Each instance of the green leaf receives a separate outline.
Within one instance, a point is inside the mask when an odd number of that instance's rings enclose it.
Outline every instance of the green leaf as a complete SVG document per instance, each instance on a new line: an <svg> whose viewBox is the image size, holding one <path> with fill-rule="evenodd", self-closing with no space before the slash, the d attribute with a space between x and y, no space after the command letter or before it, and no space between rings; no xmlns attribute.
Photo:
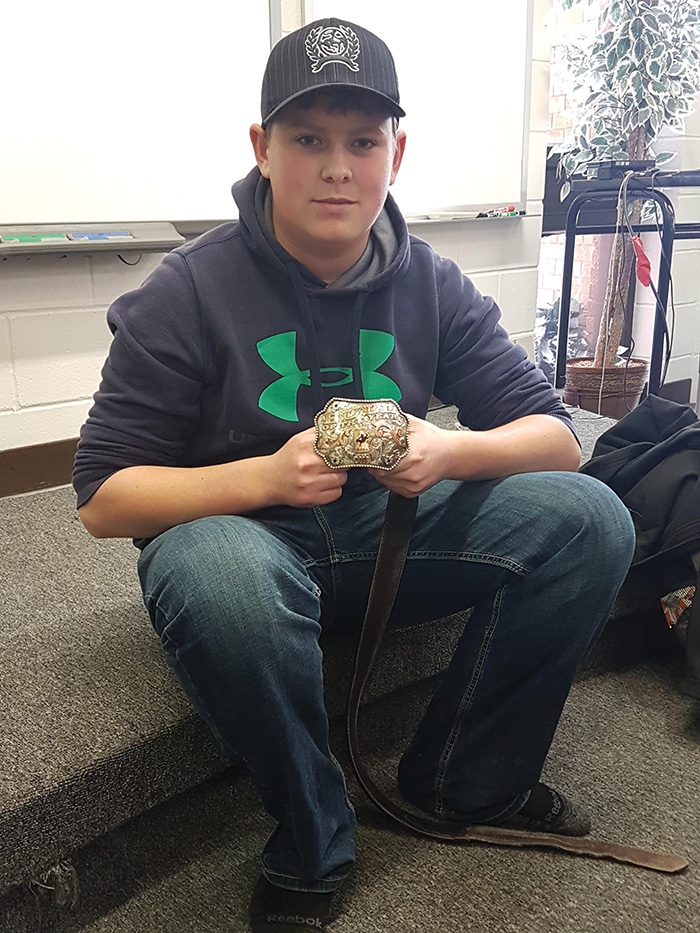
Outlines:
<svg viewBox="0 0 700 933"><path fill-rule="evenodd" d="M618 57L623 58L629 51L631 47L631 41L629 37L624 36L619 39L617 45Z"/></svg>
<svg viewBox="0 0 700 933"><path fill-rule="evenodd" d="M568 175L572 174L575 168L576 162L576 158L573 154L569 153L563 157L562 163L564 172Z"/></svg>
<svg viewBox="0 0 700 933"><path fill-rule="evenodd" d="M652 48L650 52L650 59L660 61L665 54L667 49L666 43L662 42L657 42Z"/></svg>
<svg viewBox="0 0 700 933"><path fill-rule="evenodd" d="M647 45L643 38L640 38L635 41L633 45L633 55L637 62L645 62L648 52Z"/></svg>
<svg viewBox="0 0 700 933"><path fill-rule="evenodd" d="M609 141L606 136L598 135L600 136L594 136L590 141L590 145L592 148L596 148L607 145Z"/></svg>
<svg viewBox="0 0 700 933"><path fill-rule="evenodd" d="M657 59L652 59L647 62L647 70L650 76L657 79L661 76L662 68L661 62Z"/></svg>
<svg viewBox="0 0 700 933"><path fill-rule="evenodd" d="M594 152L588 149L583 149L578 155L577 160L578 164L587 162L594 158Z"/></svg>
<svg viewBox="0 0 700 933"><path fill-rule="evenodd" d="M641 17L636 17L630 22L629 29L629 33L632 39L638 39L643 34L645 26L643 21Z"/></svg>
<svg viewBox="0 0 700 933"><path fill-rule="evenodd" d="M560 193L560 202L565 200L569 194L571 190L571 185L569 181L567 181L561 186Z"/></svg>
<svg viewBox="0 0 700 933"><path fill-rule="evenodd" d="M625 77L629 71L631 67L631 63L628 59L624 59L617 67L614 73L613 79L616 84L619 84L623 77Z"/></svg>
<svg viewBox="0 0 700 933"><path fill-rule="evenodd" d="M665 94L667 90L667 85L659 81L653 80L650 83L651 90L660 95Z"/></svg>
<svg viewBox="0 0 700 933"><path fill-rule="evenodd" d="M657 18L651 11L642 13L642 20L645 28L655 33L659 33L659 22Z"/></svg>
<svg viewBox="0 0 700 933"><path fill-rule="evenodd" d="M660 153L656 154L655 158L655 162L657 166L663 165L669 162L675 158L677 154L672 152L665 151Z"/></svg>

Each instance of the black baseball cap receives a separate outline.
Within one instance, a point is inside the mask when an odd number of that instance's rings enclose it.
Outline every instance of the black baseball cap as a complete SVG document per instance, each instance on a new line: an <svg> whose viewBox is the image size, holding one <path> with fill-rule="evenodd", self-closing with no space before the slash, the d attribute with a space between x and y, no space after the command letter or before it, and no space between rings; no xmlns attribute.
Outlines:
<svg viewBox="0 0 700 933"><path fill-rule="evenodd" d="M385 100L394 116L402 118L406 114L399 104L398 82L393 57L385 43L371 32L355 24L334 18L315 21L282 38L271 51L263 78L261 108L263 126L286 104L308 92L323 87L344 85L363 89L372 92Z"/></svg>

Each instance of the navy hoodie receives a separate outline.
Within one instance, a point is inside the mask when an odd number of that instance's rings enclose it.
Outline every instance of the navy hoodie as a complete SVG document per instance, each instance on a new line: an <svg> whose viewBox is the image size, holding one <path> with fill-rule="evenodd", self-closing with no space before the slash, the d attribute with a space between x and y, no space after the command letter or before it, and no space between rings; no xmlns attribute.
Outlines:
<svg viewBox="0 0 700 933"><path fill-rule="evenodd" d="M535 412L553 415L571 426L571 420L548 381L499 325L500 312L492 299L482 296L454 262L438 257L429 245L410 234L391 195L384 206L398 245L377 276L346 287L329 287L291 257L270 234L263 210L270 186L256 168L233 188L240 221L221 225L168 254L141 286L116 300L107 314L113 340L91 411L81 433L73 477L79 508L113 472L133 465L202 466L273 453L296 433L313 425L315 415L329 398L394 398L406 412L424 419L432 395L458 408L460 421L471 429L486 430ZM343 494L358 494L377 485L365 470L352 470Z"/></svg>

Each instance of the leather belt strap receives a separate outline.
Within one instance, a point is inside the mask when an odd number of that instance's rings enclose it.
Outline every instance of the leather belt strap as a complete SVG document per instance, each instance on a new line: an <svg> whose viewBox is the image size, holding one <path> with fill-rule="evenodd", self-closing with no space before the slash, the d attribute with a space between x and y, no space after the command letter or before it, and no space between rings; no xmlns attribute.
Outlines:
<svg viewBox="0 0 700 933"><path fill-rule="evenodd" d="M681 857L588 838L529 832L488 826L463 826L457 823L421 817L403 808L380 790L370 775L360 753L358 734L358 715L365 688L380 646L402 576L418 501L389 492L374 572L357 650L346 715L346 733L352 767L363 791L376 807L408 830L438 840L466 843L475 842L504 846L549 848L587 857L608 859L666 873L679 873L687 867L688 861ZM323 417L317 423L317 451L326 459L329 447L333 447L333 468L376 465L365 457L367 437L383 433L387 414L392 420L394 407L406 421L405 436L392 431L392 454L400 459L408 448L408 420L396 403L390 401L376 414L373 403L334 399L325 406L323 416L332 411L333 422L324 432ZM364 428L359 426L361 406L368 405L375 422ZM352 424L353 440L348 441L348 416ZM388 469L385 459L379 468ZM362 449L359 464L357 450Z"/></svg>
<svg viewBox="0 0 700 933"><path fill-rule="evenodd" d="M682 872L688 865L686 858L588 838L529 832L488 826L463 826L457 823L419 817L401 807L381 791L370 776L360 753L358 737L358 715L363 693L375 660L399 585L408 548L413 520L417 509L417 498L407 499L391 491L388 499L376 563L357 652L347 711L346 726L348 746L352 765L359 783L366 795L379 809L409 830L428 837L451 842L476 842L505 846L549 848L587 857L608 859L666 873Z"/></svg>

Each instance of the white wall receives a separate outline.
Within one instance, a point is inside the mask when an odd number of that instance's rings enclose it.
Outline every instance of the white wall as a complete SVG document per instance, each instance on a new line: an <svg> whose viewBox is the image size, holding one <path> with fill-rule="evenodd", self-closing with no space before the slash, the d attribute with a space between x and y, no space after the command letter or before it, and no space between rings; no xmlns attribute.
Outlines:
<svg viewBox="0 0 700 933"><path fill-rule="evenodd" d="M700 393L700 380L698 374L700 363L700 239L674 241L672 262L673 308L669 297L667 321L671 330L675 310L675 320L671 357L665 382L691 378L690 402L695 403ZM700 95L696 102L697 110L687 120L683 137L666 137L662 148L677 152L679 156L668 165L668 170L697 170L700 166ZM655 299L650 289L637 284L634 331L635 347L634 355L649 359L651 351L655 311ZM685 188L665 190L675 208L677 223L700 223L700 189ZM656 281L660 262L660 245L658 235L650 233L643 236L646 250L651 262L653 280Z"/></svg>
<svg viewBox="0 0 700 933"><path fill-rule="evenodd" d="M700 239L675 242L672 269L674 301L676 314L673 350L667 380L693 378L691 401L698 400L698 411L700 407ZM700 168L700 95L696 101L697 111L686 121L686 130L681 151L681 170L696 170ZM677 223L700 223L700 188L679 190L677 202Z"/></svg>
<svg viewBox="0 0 700 933"><path fill-rule="evenodd" d="M126 290L136 287L160 259L158 255L144 253L138 266L127 266L114 254L95 255L12 257L0 261L0 450L77 437L88 410L110 342L104 316L111 301ZM437 251L456 260L482 291L495 297L502 309L506 329L531 352L531 333L535 316L546 142L550 47L547 21L552 0L537 0L534 32L532 110L528 171L527 217L442 224L416 224L411 230L432 244ZM465 88L463 93L480 93L481 89Z"/></svg>

